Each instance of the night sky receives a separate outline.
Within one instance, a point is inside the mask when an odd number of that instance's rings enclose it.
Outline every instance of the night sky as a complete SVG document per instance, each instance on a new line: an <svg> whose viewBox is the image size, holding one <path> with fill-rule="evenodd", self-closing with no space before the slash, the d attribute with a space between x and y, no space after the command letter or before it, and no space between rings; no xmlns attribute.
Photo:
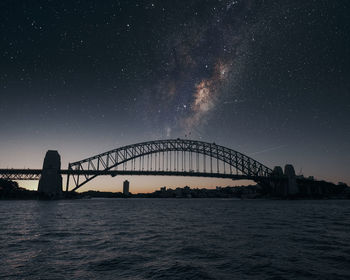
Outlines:
<svg viewBox="0 0 350 280"><path fill-rule="evenodd" d="M183 138L214 142L244 153L272 168L276 165L294 164L296 173L336 182L341 181L350 184L350 1L275 0L159 1L3 1L0 6L0 168L40 168L47 149L58 150L61 155L63 168L72 162L121 146L156 139ZM233 185L232 180L195 179L163 177L129 177L132 192L153 190L162 186L200 186ZM93 189L120 191L123 178L95 179L81 190ZM24 187L35 188L38 182L21 182Z"/></svg>

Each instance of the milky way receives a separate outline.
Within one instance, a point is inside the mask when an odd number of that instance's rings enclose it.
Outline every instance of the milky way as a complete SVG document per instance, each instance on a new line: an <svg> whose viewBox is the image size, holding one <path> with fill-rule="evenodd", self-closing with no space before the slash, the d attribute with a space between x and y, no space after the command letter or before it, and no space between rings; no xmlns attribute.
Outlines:
<svg viewBox="0 0 350 280"><path fill-rule="evenodd" d="M154 105L146 106L151 109L146 111L145 118L152 122L156 120L159 127L158 136L187 135L194 137L202 137L202 129L220 104L237 102L238 98L234 91L241 72L244 68L244 62L246 54L250 46L250 36L256 25L247 15L251 9L258 8L248 1L219 1L218 6L209 6L208 10L203 12L203 16L199 17L198 12L194 11L194 16L188 20L179 24L179 28L164 38L164 47L161 51L165 58L161 62L164 67L164 72L151 90L147 89L145 93L153 95L150 102ZM153 118L158 113L161 117Z"/></svg>

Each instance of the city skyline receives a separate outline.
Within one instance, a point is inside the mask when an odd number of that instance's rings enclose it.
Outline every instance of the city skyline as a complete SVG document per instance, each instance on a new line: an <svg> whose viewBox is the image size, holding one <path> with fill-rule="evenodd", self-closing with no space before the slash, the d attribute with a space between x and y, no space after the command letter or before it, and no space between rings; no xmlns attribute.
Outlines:
<svg viewBox="0 0 350 280"><path fill-rule="evenodd" d="M349 166L350 136L349 78L350 71L348 3L344 1L320 3L316 1L297 2L225 1L135 1L73 2L68 1L31 3L24 1L5 1L0 4L1 51L0 92L0 168L41 168L46 150L56 150L61 154L62 170L73 162L123 146L151 140L183 138L213 142L246 154L271 168L277 165L293 164L297 173L336 183L340 181L350 184ZM230 180L166 177L118 176L114 178L97 178L83 187L82 192L89 189L121 191L124 179L130 181L130 192L150 192L162 186L177 187L209 187L243 184ZM21 186L36 190L38 182L20 182Z"/></svg>

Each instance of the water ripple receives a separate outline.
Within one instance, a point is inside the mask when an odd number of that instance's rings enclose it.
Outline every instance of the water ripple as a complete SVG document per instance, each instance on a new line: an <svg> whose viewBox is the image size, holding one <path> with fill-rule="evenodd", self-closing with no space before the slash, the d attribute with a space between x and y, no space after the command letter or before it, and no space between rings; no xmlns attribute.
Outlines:
<svg viewBox="0 0 350 280"><path fill-rule="evenodd" d="M345 200L341 201L291 201L200 199L94 199L70 201L2 201L0 205L0 278L9 279L350 279L350 237L348 233L350 226L350 202Z"/></svg>

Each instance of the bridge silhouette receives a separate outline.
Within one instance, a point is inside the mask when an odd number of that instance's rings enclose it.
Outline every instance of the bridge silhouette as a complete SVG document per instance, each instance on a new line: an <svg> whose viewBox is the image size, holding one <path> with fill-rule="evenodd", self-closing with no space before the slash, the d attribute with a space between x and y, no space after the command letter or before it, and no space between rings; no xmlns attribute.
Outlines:
<svg viewBox="0 0 350 280"><path fill-rule="evenodd" d="M183 139L166 139L139 143L118 148L78 161L69 164L67 169L60 169L60 158L59 161L59 166L54 168L48 163L45 168L45 159L43 169L0 169L0 178L15 180L41 180L44 176L44 170L49 170L47 174L67 175L66 192L71 191L75 191L90 181L99 176L104 175L116 176L121 175L143 175L166 176L185 176L219 178L227 178L235 180L239 180L243 179L252 180L262 185L270 185L276 181L286 180L286 176L280 167L273 170L254 159L235 150L213 143Z"/></svg>

